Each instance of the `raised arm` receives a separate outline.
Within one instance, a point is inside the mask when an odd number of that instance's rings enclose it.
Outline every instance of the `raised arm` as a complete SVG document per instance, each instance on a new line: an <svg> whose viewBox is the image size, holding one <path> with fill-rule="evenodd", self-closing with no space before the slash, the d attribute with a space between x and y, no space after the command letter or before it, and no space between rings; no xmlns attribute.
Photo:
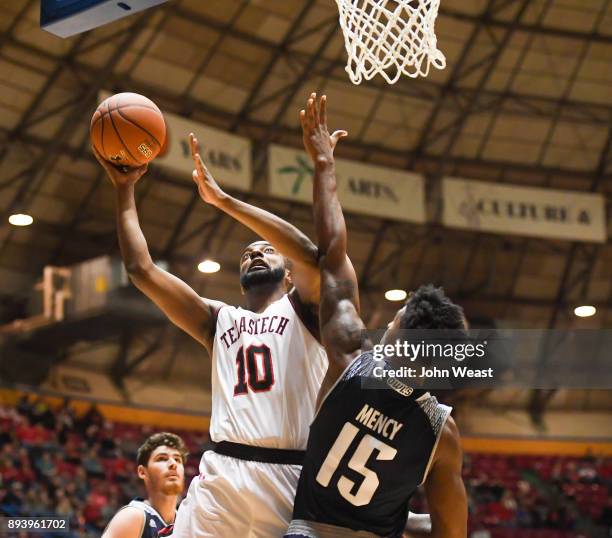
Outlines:
<svg viewBox="0 0 612 538"><path fill-rule="evenodd" d="M449 417L440 436L432 467L425 482L425 490L431 517L432 528L431 537L436 538L467 538L467 495L461 475L462 463L462 453L458 429L453 419Z"/></svg>
<svg viewBox="0 0 612 538"><path fill-rule="evenodd" d="M314 93L308 100L306 110L302 110L300 114L305 145L315 164L313 191L313 212L319 252L319 264L321 279L320 321L322 341L326 349L330 363L328 374L324 383L325 388L338 377L349 363L360 351L364 326L359 314L358 282L354 269L347 255L347 230L341 207L338 199L333 151L339 139L347 135L346 131L336 131L331 137L327 129L326 107L326 96L322 97L319 104Z"/></svg>
<svg viewBox="0 0 612 538"><path fill-rule="evenodd" d="M219 186L202 160L198 141L192 132L190 138L192 155L195 166L193 173L193 178L197 185L200 195L204 201L218 208L252 230L263 239L267 241L292 263L291 272L292 281L295 286L302 301L306 303L318 304L320 287L319 280L319 272L317 264L317 248L307 236L294 226L281 218L267 211L237 199L226 193Z"/></svg>
<svg viewBox="0 0 612 538"><path fill-rule="evenodd" d="M147 170L147 165L123 172L102 158L100 154L93 148L95 156L106 171L116 190L116 211L117 227L120 249L127 272L135 286L151 299L166 315L171 321L201 343L212 353L212 339L214 334L215 312L224 303L200 298L194 290L180 279L156 266L153 262L148 249L147 243L139 224L134 194L135 184Z"/></svg>

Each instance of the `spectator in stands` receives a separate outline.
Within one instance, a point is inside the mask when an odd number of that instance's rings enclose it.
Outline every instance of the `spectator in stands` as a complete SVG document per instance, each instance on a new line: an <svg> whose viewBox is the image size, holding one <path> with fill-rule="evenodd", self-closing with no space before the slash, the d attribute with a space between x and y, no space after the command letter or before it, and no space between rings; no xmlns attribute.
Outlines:
<svg viewBox="0 0 612 538"><path fill-rule="evenodd" d="M18 403L19 408L0 406L0 515L44 515L71 514L71 528L78 530L71 538L99 537L110 515L135 496L141 486L128 458L135 458L139 440L153 432L150 426L136 427L107 424L93 405L84 416L78 418L69 400L65 400L51 421L47 414L54 411L41 400L22 396ZM472 454L464 469L470 498L471 538L509 537L558 538L576 538L581 534L565 532L589 523L588 538L597 538L606 532L612 538L612 459L526 456L516 457ZM497 470L509 466L521 477L509 487L509 480ZM417 493L413 500L414 511L426 512L423 499ZM191 435L191 443L201 446L209 439L205 434ZM185 467L187 473L198 471L193 461ZM486 531L481 524L485 518L489 523Z"/></svg>
<svg viewBox="0 0 612 538"><path fill-rule="evenodd" d="M54 512L61 516L72 518L74 511L74 509L70 500L63 489L57 489L55 495L56 499Z"/></svg>
<svg viewBox="0 0 612 538"><path fill-rule="evenodd" d="M31 403L31 418L32 424L41 424L48 430L53 430L55 427L55 416L44 399L40 395Z"/></svg>
<svg viewBox="0 0 612 538"><path fill-rule="evenodd" d="M24 503L25 499L23 491L23 486L19 481L14 481L9 485L8 489L0 500L0 510L10 516L16 516L21 514L21 507Z"/></svg>
<svg viewBox="0 0 612 538"><path fill-rule="evenodd" d="M607 503L602 512L599 519L598 519L597 523L606 528L608 532L608 536L612 536L612 496L608 496Z"/></svg>
<svg viewBox="0 0 612 538"><path fill-rule="evenodd" d="M10 424L7 420L7 422L0 422L0 448L2 448L5 444L10 443L13 439L13 435L10 430Z"/></svg>
<svg viewBox="0 0 612 538"><path fill-rule="evenodd" d="M23 445L27 447L36 446L39 440L39 433L35 427L31 424L30 419L26 416L21 416L20 422L15 431L16 437Z"/></svg>
<svg viewBox="0 0 612 538"><path fill-rule="evenodd" d="M82 459L82 464L86 471L89 477L98 478L104 478L104 470L100 460L97 455L97 451L96 447L92 447L88 452L86 456Z"/></svg>
<svg viewBox="0 0 612 538"><path fill-rule="evenodd" d="M52 459L50 453L45 451L40 456L35 462L35 466L39 473L44 477L48 479L54 476L57 472L56 466Z"/></svg>
<svg viewBox="0 0 612 538"><path fill-rule="evenodd" d="M86 413L82 416L78 422L77 427L79 431L83 434L86 432L87 428L93 425L98 426L98 428L102 426L104 419L103 415L100 412L95 404L92 404Z"/></svg>
<svg viewBox="0 0 612 538"><path fill-rule="evenodd" d="M30 402L30 395L26 393L21 396L18 401L16 408L18 414L29 419L31 418L32 410L32 406Z"/></svg>
<svg viewBox="0 0 612 538"><path fill-rule="evenodd" d="M99 434L100 451L101 457L111 457L116 447L115 441L113 437L113 426L112 422L105 421L102 429Z"/></svg>
<svg viewBox="0 0 612 538"><path fill-rule="evenodd" d="M71 407L69 398L65 398L62 405L57 414L56 423L56 431L59 442L63 444L66 442L69 432L73 431L75 426L75 415L74 411Z"/></svg>

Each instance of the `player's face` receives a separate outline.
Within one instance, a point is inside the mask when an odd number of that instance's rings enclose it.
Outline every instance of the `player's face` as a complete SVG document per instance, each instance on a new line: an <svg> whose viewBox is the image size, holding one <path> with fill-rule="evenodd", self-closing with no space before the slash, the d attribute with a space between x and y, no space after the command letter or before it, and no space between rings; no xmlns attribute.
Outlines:
<svg viewBox="0 0 612 538"><path fill-rule="evenodd" d="M263 241L259 241L249 245L243 252L240 259L240 278L244 289L248 289L253 285L273 283L282 281L285 276L285 261L283 256L271 245L267 242Z"/></svg>
<svg viewBox="0 0 612 538"><path fill-rule="evenodd" d="M147 492L158 492L168 495L179 495L183 492L184 486L184 466L181 453L176 449L162 445L153 451L146 467L142 466L139 470L139 476L144 479Z"/></svg>
<svg viewBox="0 0 612 538"><path fill-rule="evenodd" d="M391 343L396 337L400 329L401 319L405 312L406 308L406 303L396 313L392 321L387 324L387 330L383 336L381 343Z"/></svg>

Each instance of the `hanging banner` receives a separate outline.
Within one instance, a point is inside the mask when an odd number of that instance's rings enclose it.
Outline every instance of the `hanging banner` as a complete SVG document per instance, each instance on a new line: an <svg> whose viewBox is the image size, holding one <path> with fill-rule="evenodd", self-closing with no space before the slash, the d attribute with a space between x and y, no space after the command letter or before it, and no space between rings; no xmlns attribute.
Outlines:
<svg viewBox="0 0 612 538"><path fill-rule="evenodd" d="M252 179L251 140L219 130L178 115L162 111L165 119L167 130L167 141L160 155L152 162L157 166L166 169L189 182L193 182L191 175L194 168L189 141L189 133L193 132L198 138L205 163L216 180L225 187L245 191L250 191ZM110 92L100 92L100 102L110 96Z"/></svg>
<svg viewBox="0 0 612 538"><path fill-rule="evenodd" d="M607 238L604 197L599 194L560 190L505 185L455 178L444 178L442 189L444 207L443 214L443 222L445 226L497 233L522 235L567 240L591 242L605 242Z"/></svg>
<svg viewBox="0 0 612 538"><path fill-rule="evenodd" d="M344 210L378 217L404 221L423 223L426 219L423 177L420 175L389 168L343 159L336 159L336 172L338 196ZM269 165L269 193L283 199L312 204L312 180L314 169L309 156L303 151L271 144L268 151Z"/></svg>

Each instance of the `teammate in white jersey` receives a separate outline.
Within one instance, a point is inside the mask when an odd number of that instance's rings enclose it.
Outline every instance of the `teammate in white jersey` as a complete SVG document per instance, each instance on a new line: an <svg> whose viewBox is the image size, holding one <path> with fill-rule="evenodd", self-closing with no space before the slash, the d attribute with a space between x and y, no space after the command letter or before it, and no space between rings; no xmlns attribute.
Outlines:
<svg viewBox="0 0 612 538"><path fill-rule="evenodd" d="M292 506L317 394L327 367L326 356L316 338L316 306L319 294L319 278L316 247L303 233L274 215L233 198L219 188L201 160L197 140L191 135L192 150L195 163L194 177L202 197L206 202L219 208L249 227L264 239L248 246L240 257L240 283L245 296L245 308L235 308L216 300L201 298L187 284L154 264L139 224L134 196L135 184L146 171L146 166L126 171L117 169L94 152L116 188L118 237L122 255L132 282L162 309L169 319L208 349L213 361L212 389L213 408L210 433L216 447L202 456L199 476L194 479L177 516L174 535L187 538L264 537L281 536L291 518ZM291 261L291 272L287 268L286 259Z"/></svg>

